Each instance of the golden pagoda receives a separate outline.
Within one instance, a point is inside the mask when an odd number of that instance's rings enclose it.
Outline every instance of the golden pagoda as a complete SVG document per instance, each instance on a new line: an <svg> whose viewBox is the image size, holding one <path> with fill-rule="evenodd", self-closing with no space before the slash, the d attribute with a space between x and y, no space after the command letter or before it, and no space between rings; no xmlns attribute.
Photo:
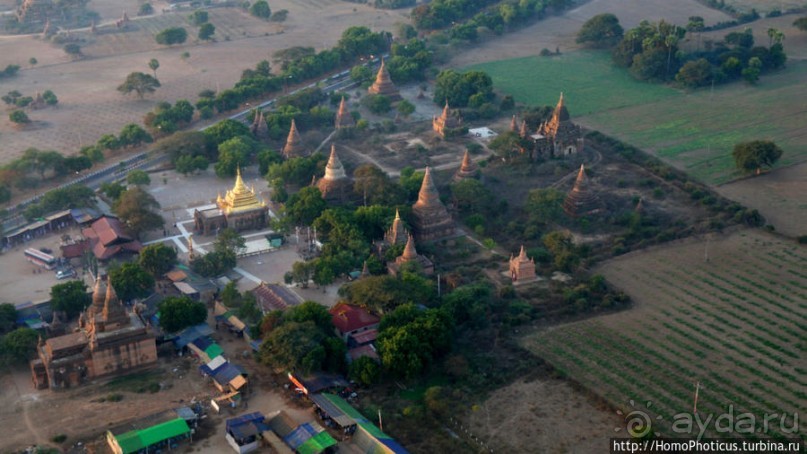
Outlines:
<svg viewBox="0 0 807 454"><path fill-rule="evenodd" d="M258 199L254 188L249 188L245 185L241 176L240 168L238 168L235 183L233 189L227 191L224 197L219 194L216 200L216 208L194 211L195 230L204 235L211 234L228 227L238 231L264 228L267 222L268 209L264 201Z"/></svg>

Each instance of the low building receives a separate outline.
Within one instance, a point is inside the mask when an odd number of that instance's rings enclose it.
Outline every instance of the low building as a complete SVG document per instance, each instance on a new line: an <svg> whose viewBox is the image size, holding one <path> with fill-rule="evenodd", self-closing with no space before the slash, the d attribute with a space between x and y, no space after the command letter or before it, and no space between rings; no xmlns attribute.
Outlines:
<svg viewBox="0 0 807 454"><path fill-rule="evenodd" d="M318 416L327 423L335 425L339 429L347 436L352 436L353 443L359 448L360 452L391 454L405 454L409 452L393 439L384 433L342 398L333 394L323 393L309 397L315 405Z"/></svg>
<svg viewBox="0 0 807 454"><path fill-rule="evenodd" d="M82 230L82 235L88 240L87 246L99 261L105 261L126 254L137 254L142 248L142 244L133 237L128 231L122 222L117 218L105 215L94 221L89 227Z"/></svg>
<svg viewBox="0 0 807 454"><path fill-rule="evenodd" d="M116 436L109 430L106 434L107 443L114 454L130 454L144 452L160 452L164 450L174 450L180 442L191 437L191 430L184 418L177 418L145 429L130 431Z"/></svg>
<svg viewBox="0 0 807 454"><path fill-rule="evenodd" d="M303 299L290 289L284 286L276 284L269 284L262 282L260 285L248 291L254 296L259 307L263 313L265 313L276 310L285 310L286 308L298 305L302 303Z"/></svg>
<svg viewBox="0 0 807 454"><path fill-rule="evenodd" d="M534 260L527 257L527 256L524 246L522 245L519 255L514 257L512 253L509 262L509 270L512 281L514 282L536 280L535 265Z"/></svg>
<svg viewBox="0 0 807 454"><path fill-rule="evenodd" d="M239 232L245 230L265 228L268 220L268 208L264 201L258 199L254 188L250 189L244 184L239 167L237 171L236 179L233 189L227 191L224 197L218 195L215 208L194 211L194 227L197 232L205 235L216 234L220 229L229 228Z"/></svg>
<svg viewBox="0 0 807 454"><path fill-rule="evenodd" d="M225 422L225 437L228 443L237 453L243 454L258 450L261 433L269 429L264 423L265 417L261 412L254 412L234 418L227 419Z"/></svg>
<svg viewBox="0 0 807 454"><path fill-rule="evenodd" d="M563 94L561 92L559 100L549 120L541 124L538 128L537 133L531 136L535 143L537 155L546 158L561 157L575 154L582 150L584 146L584 142L582 129L577 125L571 122L569 113L564 102Z"/></svg>
<svg viewBox="0 0 807 454"><path fill-rule="evenodd" d="M343 302L339 302L328 311L332 317L332 322L335 328L336 334L346 342L350 336L357 335L364 332L377 330L380 322L379 317L358 306L354 306Z"/></svg>

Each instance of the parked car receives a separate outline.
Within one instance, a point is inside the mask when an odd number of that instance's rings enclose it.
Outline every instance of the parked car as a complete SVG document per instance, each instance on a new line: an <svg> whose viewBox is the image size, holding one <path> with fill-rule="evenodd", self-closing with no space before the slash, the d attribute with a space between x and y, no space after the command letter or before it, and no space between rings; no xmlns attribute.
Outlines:
<svg viewBox="0 0 807 454"><path fill-rule="evenodd" d="M56 278L60 280L63 279L71 278L76 276L76 274L75 270L71 269L67 269L65 270L61 270L56 272Z"/></svg>

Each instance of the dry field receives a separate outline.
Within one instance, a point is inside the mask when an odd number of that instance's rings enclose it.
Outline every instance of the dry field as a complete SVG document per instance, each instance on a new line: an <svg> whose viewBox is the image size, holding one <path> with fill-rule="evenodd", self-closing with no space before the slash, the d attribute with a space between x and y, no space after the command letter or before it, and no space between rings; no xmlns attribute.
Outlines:
<svg viewBox="0 0 807 454"><path fill-rule="evenodd" d="M494 451L516 453L537 452L549 454L564 453L585 453L606 452L609 438L613 436L615 430L622 422L619 416L592 402L565 382L555 379L539 379L530 381L522 380L496 390L470 417L470 431L488 444Z"/></svg>
<svg viewBox="0 0 807 454"><path fill-rule="evenodd" d="M680 427L673 431L673 423L691 416L696 382L701 384L697 413L703 418L733 412L735 420L746 411L754 416L754 424L729 425L737 434L751 427L771 435L792 435L793 414L807 411L807 359L804 333L807 329L807 248L757 230L746 230L705 240L692 240L626 255L600 265L593 271L605 276L611 284L626 291L635 302L635 307L623 312L545 329L523 338L523 345L567 375L628 413L635 410L647 414L655 430L669 436L693 435ZM706 436L722 435L719 426L707 424ZM773 413L778 415L765 430L762 418ZM801 417L797 429L803 439L807 423ZM790 416L781 424L782 414Z"/></svg>
<svg viewBox="0 0 807 454"><path fill-rule="evenodd" d="M806 8L807 4L804 0L726 0L726 4L730 5L742 12L751 11L751 9L755 9L761 13L765 13L774 9L778 9L782 11L791 9Z"/></svg>
<svg viewBox="0 0 807 454"><path fill-rule="evenodd" d="M272 10L288 9L288 19L281 24L263 22L244 14L238 9L210 9L210 20L216 27L217 42L201 44L192 42L196 30L188 24L189 44L167 48L159 46L148 36L164 26L183 24L188 11L133 19L131 31L99 34L85 48L86 58L71 62L61 49L41 41L38 36L0 37L0 67L13 62L23 67L17 77L0 82L0 93L17 90L26 95L52 89L59 98L59 106L29 113L34 123L24 130L14 129L4 113L0 121L0 163L10 159L29 147L73 153L82 145L93 143L104 133L117 133L125 123L137 122L160 101L172 102L183 98L195 101L198 92L204 89L229 88L239 78L241 71L264 59L269 59L275 51L293 46L309 46L320 49L334 45L344 29L352 25L366 25L375 29L394 30L394 23L406 21L406 11L376 10L368 6L332 0L279 0L272 3ZM150 72L147 63L152 57L161 62L157 74L162 87L144 100L123 96L115 89L131 71ZM109 3L109 14L127 8L127 0L116 0L118 8ZM30 57L36 57L39 63L33 67L27 63ZM184 60L180 57L183 52L190 52L190 58Z"/></svg>
<svg viewBox="0 0 807 454"><path fill-rule="evenodd" d="M694 0L592 0L562 15L545 19L515 32L506 34L501 37L487 41L464 52L456 54L451 61L451 66L461 67L477 63L529 56L536 56L543 47L554 51L558 47L561 53L580 48L575 42L576 34L585 21L600 13L612 13L617 15L623 28L627 29L635 26L644 19L655 21L663 19L669 22L685 24L689 16L698 15L702 16L707 24L730 20L730 15L708 8Z"/></svg>
<svg viewBox="0 0 807 454"><path fill-rule="evenodd" d="M720 186L714 188L722 195L744 205L756 208L765 216L767 222L775 227L777 232L792 237L807 235L807 163L778 169L758 177L750 178Z"/></svg>

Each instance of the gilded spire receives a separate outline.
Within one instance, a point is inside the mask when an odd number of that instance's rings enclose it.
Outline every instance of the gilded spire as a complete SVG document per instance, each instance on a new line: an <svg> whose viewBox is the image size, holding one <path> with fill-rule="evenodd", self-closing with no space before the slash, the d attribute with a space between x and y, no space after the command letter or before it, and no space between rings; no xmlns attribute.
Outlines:
<svg viewBox="0 0 807 454"><path fill-rule="evenodd" d="M223 199L217 200L217 204L219 208L227 213L246 211L258 208L262 208L266 205L257 199L256 194L248 189L241 176L240 167L237 170L236 180L233 189L228 191Z"/></svg>
<svg viewBox="0 0 807 454"><path fill-rule="evenodd" d="M302 154L302 145L298 130L297 130L295 121L296 120L292 119L290 129L285 146L283 148L282 153L286 158L290 158L298 156Z"/></svg>
<svg viewBox="0 0 807 454"><path fill-rule="evenodd" d="M401 256L403 260L402 261L406 262L411 261L416 259L418 255L414 245L414 237L411 235L409 235L408 239L403 252Z"/></svg>
<svg viewBox="0 0 807 454"><path fill-rule="evenodd" d="M431 175L430 168L427 166L423 179L421 187L419 191L418 200L415 205L415 207L427 207L437 205L441 205L438 192L432 180Z"/></svg>

